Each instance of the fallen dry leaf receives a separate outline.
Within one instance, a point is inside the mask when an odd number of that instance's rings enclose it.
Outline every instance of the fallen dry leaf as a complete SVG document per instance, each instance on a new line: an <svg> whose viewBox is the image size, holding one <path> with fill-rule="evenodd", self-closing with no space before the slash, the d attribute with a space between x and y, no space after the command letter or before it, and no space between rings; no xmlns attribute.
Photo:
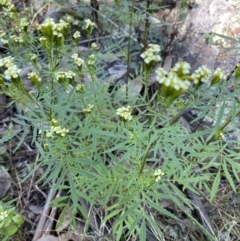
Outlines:
<svg viewBox="0 0 240 241"><path fill-rule="evenodd" d="M11 185L12 181L12 180L11 176L10 176L5 168L6 167L0 166L0 199L2 199L5 195L9 189Z"/></svg>
<svg viewBox="0 0 240 241"><path fill-rule="evenodd" d="M58 241L60 240L56 237L52 235L48 235L44 236L37 240L38 241Z"/></svg>
<svg viewBox="0 0 240 241"><path fill-rule="evenodd" d="M37 240L38 241L71 241L69 240L76 241L87 241L91 240L87 238L83 238L81 237L77 234L70 232L66 232L68 233L64 233L59 236L59 238L52 235L48 235L44 236Z"/></svg>

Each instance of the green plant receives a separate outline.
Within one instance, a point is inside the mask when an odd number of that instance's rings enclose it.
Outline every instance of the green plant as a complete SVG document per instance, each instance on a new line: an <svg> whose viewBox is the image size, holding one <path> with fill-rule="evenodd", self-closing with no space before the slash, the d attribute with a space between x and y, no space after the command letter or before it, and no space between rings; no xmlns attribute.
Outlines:
<svg viewBox="0 0 240 241"><path fill-rule="evenodd" d="M1 240L6 241L10 239L11 237L15 237L14 236L24 222L22 216L18 214L16 214L15 209L14 207L5 209L4 208L1 204L0 207L0 236Z"/></svg>
<svg viewBox="0 0 240 241"><path fill-rule="evenodd" d="M178 210L186 214L206 235L209 240L218 240L210 226L208 230L184 210L196 207L186 195L186 190L196 193L203 189L207 198L212 201L216 195L223 173L235 192L236 190L235 180L239 181L240 164L238 162L239 154L229 146L235 141L223 141L223 131L231 125L240 114L239 104L235 102L232 94L221 94L226 84L226 78L219 68L213 73L204 66L192 73L189 64L184 62L178 63L168 71L158 67L154 74L153 68L160 59L159 53L161 49L159 45L150 44L141 55L143 62L142 82L145 86L145 93L141 95L129 85L122 91L115 90L110 94L108 85L96 75L97 69L101 67L96 47L86 53L79 51L71 53L64 62L62 56L77 44L81 33L75 33L72 38L70 21L62 21L55 23L52 19L48 19L39 27L37 39L47 58L45 63L40 61L41 57L34 47L33 37L27 29L27 24L20 20L20 26L15 26L23 41L6 41L12 37L2 32L2 37L10 53L16 53L16 49L25 48L20 56L1 58L0 62L3 72L0 77L1 92L9 96L24 114L17 114L13 120L23 126L21 139L15 149L19 148L28 132L32 128L32 140L40 154L37 164L28 177L41 167L46 170L38 181L51 186L55 192L62 189L64 196L53 199L52 205L61 208L68 204L73 216L79 212L85 220L85 235L89 230L89 226L100 236L109 231L115 240L126 240L130 238L144 241L149 228L160 241L164 237L163 231L158 224L158 216L178 220ZM214 123L213 127L190 132L179 120L179 116L188 108L194 108L200 112L193 122L202 119L208 112ZM19 74L19 70L15 62L24 66L20 59L26 59L35 67L27 80L32 83L32 90L28 90ZM149 80L155 74L157 88L152 96L147 92ZM93 208L101 209L100 226L92 221ZM84 24L89 42L94 25L89 19ZM162 200L170 202L176 209L170 210L160 205ZM201 105L206 98L209 103L221 103L217 110L215 105ZM81 199L89 203L89 209L82 207ZM14 138L12 134L3 138L1 142ZM230 108L226 103L229 99L235 104ZM130 51L128 46L127 61L130 65ZM66 45L66 39L70 40L70 45ZM223 114L228 110L227 119ZM214 179L213 186L210 180Z"/></svg>

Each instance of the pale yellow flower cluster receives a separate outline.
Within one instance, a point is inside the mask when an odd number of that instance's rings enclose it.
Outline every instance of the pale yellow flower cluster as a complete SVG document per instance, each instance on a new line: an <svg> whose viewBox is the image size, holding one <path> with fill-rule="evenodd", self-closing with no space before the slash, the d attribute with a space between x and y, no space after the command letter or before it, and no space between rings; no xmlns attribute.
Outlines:
<svg viewBox="0 0 240 241"><path fill-rule="evenodd" d="M43 30L44 28L48 28L52 29L55 24L54 20L51 18L47 18L39 27L40 30Z"/></svg>
<svg viewBox="0 0 240 241"><path fill-rule="evenodd" d="M71 56L74 60L74 64L75 64L79 67L81 67L83 65L84 61L84 60L77 56L79 55L76 53L75 53Z"/></svg>
<svg viewBox="0 0 240 241"><path fill-rule="evenodd" d="M219 140L223 140L225 137L222 131L218 131L215 135L215 138Z"/></svg>
<svg viewBox="0 0 240 241"><path fill-rule="evenodd" d="M10 0L0 0L0 6L7 8L11 10L14 9L14 5L12 4Z"/></svg>
<svg viewBox="0 0 240 241"><path fill-rule="evenodd" d="M221 80L225 80L227 79L226 74L225 76L220 68L218 68L214 71L213 76L213 77L211 81L211 86L217 83Z"/></svg>
<svg viewBox="0 0 240 241"><path fill-rule="evenodd" d="M62 79L74 79L74 78L76 74L74 72L70 71L66 72L62 71L57 72L55 73L57 81L61 80Z"/></svg>
<svg viewBox="0 0 240 241"><path fill-rule="evenodd" d="M143 58L145 63L148 64L153 61L153 62L157 62L161 60L161 57L159 55L160 50L160 46L156 44L148 44L149 48L139 56L141 56L141 58Z"/></svg>
<svg viewBox="0 0 240 241"><path fill-rule="evenodd" d="M0 30L0 42L2 42L2 44L6 44L10 41L8 41L6 33L2 30Z"/></svg>
<svg viewBox="0 0 240 241"><path fill-rule="evenodd" d="M28 74L28 79L30 79L36 86L40 86L41 80L41 78L34 72L32 72Z"/></svg>
<svg viewBox="0 0 240 241"><path fill-rule="evenodd" d="M0 0L0 7L1 5L4 9L4 15L7 16L12 17L13 15L12 13L15 9L14 3L13 5L10 0Z"/></svg>
<svg viewBox="0 0 240 241"><path fill-rule="evenodd" d="M99 48L96 43L92 43L92 45L91 46L94 51L100 50L99 49Z"/></svg>
<svg viewBox="0 0 240 241"><path fill-rule="evenodd" d="M57 120L53 119L51 121L52 125L50 130L48 131L46 131L46 137L48 137L49 138L54 136L54 134L60 135L61 137L65 137L66 135L69 131L70 130L63 128L63 130L59 124L58 124Z"/></svg>
<svg viewBox="0 0 240 241"><path fill-rule="evenodd" d="M7 211L2 211L4 212L0 212L0 221L4 220L7 216L8 218L8 214Z"/></svg>
<svg viewBox="0 0 240 241"><path fill-rule="evenodd" d="M94 106L95 105L89 104L84 108L83 107L83 111L86 113L91 113L92 110Z"/></svg>
<svg viewBox="0 0 240 241"><path fill-rule="evenodd" d="M26 18L22 18L20 21L20 28L23 30L27 29L27 28L29 25L29 23Z"/></svg>
<svg viewBox="0 0 240 241"><path fill-rule="evenodd" d="M78 31L76 31L73 35L74 40L75 39L79 39L81 36L80 32Z"/></svg>
<svg viewBox="0 0 240 241"><path fill-rule="evenodd" d="M55 127L53 126L52 125L50 131L47 131L46 133L46 137L53 137L54 135L54 133L63 137L69 132L69 130L64 128L62 130L60 126Z"/></svg>
<svg viewBox="0 0 240 241"><path fill-rule="evenodd" d="M90 20L91 19L86 19L85 21L86 25L86 29L90 30L90 31L97 25Z"/></svg>
<svg viewBox="0 0 240 241"><path fill-rule="evenodd" d="M164 172L163 173L161 169L157 169L156 171L155 169L154 175L156 183L157 182L162 178L165 173Z"/></svg>
<svg viewBox="0 0 240 241"><path fill-rule="evenodd" d="M122 119L126 121L132 120L132 114L131 116L132 108L129 106L125 107L122 107L117 109L116 113L120 118L121 119Z"/></svg>
<svg viewBox="0 0 240 241"><path fill-rule="evenodd" d="M19 74L21 70L17 68L18 67L14 64L14 60L11 56L7 56L9 57L6 57L2 59L0 59L0 67L4 67L2 68L6 71L4 71L5 78L9 80L13 78L14 79L18 78L19 76Z"/></svg>
<svg viewBox="0 0 240 241"><path fill-rule="evenodd" d="M65 30L68 26L68 23L61 19L59 22L60 23L55 23L53 19L51 18L47 18L39 27L39 29L43 34L46 38L46 36L51 37L53 35L58 37L59 38L63 37L63 34Z"/></svg>
<svg viewBox="0 0 240 241"><path fill-rule="evenodd" d="M212 71L207 68L207 67L203 65L204 66L199 67L192 75L193 80L195 84L198 84L199 82L200 81L204 83L208 81L212 75Z"/></svg>
<svg viewBox="0 0 240 241"><path fill-rule="evenodd" d="M35 61L37 58L36 54L31 54L30 56L30 60L33 61Z"/></svg>
<svg viewBox="0 0 240 241"><path fill-rule="evenodd" d="M60 37L64 36L63 35L63 31L68 27L68 23L61 19L59 23L57 23L54 25L53 26L53 35Z"/></svg>
<svg viewBox="0 0 240 241"><path fill-rule="evenodd" d="M221 70L220 68L216 69L214 73L205 66L202 66L197 69L192 75L190 75L190 71L191 67L189 63L185 62L179 62L175 64L175 66L167 73L163 68L159 68L155 71L156 73L156 80L161 84L162 84L167 87L171 87L175 89L177 91L184 91L188 89L191 85L191 81L193 81L195 85L196 84L201 85L201 84L206 82L211 79L211 85L213 85L217 83L221 80L225 80L227 78L226 77Z"/></svg>
<svg viewBox="0 0 240 241"><path fill-rule="evenodd" d="M44 151L49 151L49 145L46 143L44 143L43 147Z"/></svg>
<svg viewBox="0 0 240 241"><path fill-rule="evenodd" d="M53 118L51 121L52 125L57 126L58 125L58 121L57 120Z"/></svg>
<svg viewBox="0 0 240 241"><path fill-rule="evenodd" d="M9 56L7 57L6 57L2 59L0 59L0 67L7 68L12 67L10 66L14 65L14 58L10 56Z"/></svg>
<svg viewBox="0 0 240 241"><path fill-rule="evenodd" d="M85 89L85 86L82 84L78 84L76 87L76 92L84 93Z"/></svg>
<svg viewBox="0 0 240 241"><path fill-rule="evenodd" d="M94 66L95 58L94 54L92 54L91 56L90 54L88 61L88 65Z"/></svg>
<svg viewBox="0 0 240 241"><path fill-rule="evenodd" d="M171 69L180 75L184 75L183 74L185 75L190 73L190 71L191 67L189 63L185 62L180 62L176 63L174 67Z"/></svg>
<svg viewBox="0 0 240 241"><path fill-rule="evenodd" d="M8 68L8 69L4 71L5 78L9 80L13 78L14 79L18 78L19 77L20 69L18 69L16 65L14 65Z"/></svg>
<svg viewBox="0 0 240 241"><path fill-rule="evenodd" d="M225 76L220 68L217 68L214 72L214 77L218 78L222 80L226 80L226 74Z"/></svg>
<svg viewBox="0 0 240 241"><path fill-rule="evenodd" d="M48 42L47 38L42 36L42 37L39 38L40 42L45 49L46 47L48 43Z"/></svg>
<svg viewBox="0 0 240 241"><path fill-rule="evenodd" d="M173 70L168 73L163 69L162 68L158 68L156 71L156 80L161 84L165 85L165 86L174 88L176 90L187 90L191 85L190 81L186 80L182 80L182 79L178 77L177 72L176 74Z"/></svg>
<svg viewBox="0 0 240 241"><path fill-rule="evenodd" d="M13 42L18 43L23 43L24 42L23 37L24 36L19 35L21 36L11 35L10 38Z"/></svg>

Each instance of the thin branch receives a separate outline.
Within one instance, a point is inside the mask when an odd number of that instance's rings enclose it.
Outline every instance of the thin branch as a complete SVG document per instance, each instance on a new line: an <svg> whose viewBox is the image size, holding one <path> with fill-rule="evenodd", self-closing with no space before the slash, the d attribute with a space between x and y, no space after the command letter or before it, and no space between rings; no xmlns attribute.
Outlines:
<svg viewBox="0 0 240 241"><path fill-rule="evenodd" d="M48 196L45 204L39 221L37 227L35 231L34 236L32 241L36 241L41 237L47 217L49 213L50 207L50 202L51 202L54 191L54 190L55 189L51 188L48 194Z"/></svg>

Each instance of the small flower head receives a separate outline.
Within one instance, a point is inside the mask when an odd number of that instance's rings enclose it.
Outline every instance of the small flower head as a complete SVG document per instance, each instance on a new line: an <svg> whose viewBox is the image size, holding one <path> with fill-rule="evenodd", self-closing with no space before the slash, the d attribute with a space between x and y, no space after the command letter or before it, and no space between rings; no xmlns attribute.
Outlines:
<svg viewBox="0 0 240 241"><path fill-rule="evenodd" d="M226 74L225 76L220 68L218 68L214 71L213 76L213 77L211 81L211 86L216 84L221 80L226 80Z"/></svg>
<svg viewBox="0 0 240 241"><path fill-rule="evenodd" d="M69 26L71 23L72 21L73 23L73 17L69 16L67 16L66 20Z"/></svg>
<svg viewBox="0 0 240 241"><path fill-rule="evenodd" d="M91 113L92 110L94 106L95 105L89 104L84 108L83 107L83 111L86 113Z"/></svg>
<svg viewBox="0 0 240 241"><path fill-rule="evenodd" d="M65 137L66 135L69 131L68 129L64 128L63 129L59 126L51 126L51 129L48 131L46 131L46 137L51 138L49 137L54 137L54 134L59 135L57 136Z"/></svg>
<svg viewBox="0 0 240 241"><path fill-rule="evenodd" d="M73 83L74 79L74 78L76 74L71 71L66 72L62 71L58 71L60 72L56 72L56 74L55 74L57 82L63 84L64 86L68 86L68 85Z"/></svg>
<svg viewBox="0 0 240 241"><path fill-rule="evenodd" d="M0 212L0 221L1 221L8 217L8 215L7 211L2 211L4 212Z"/></svg>
<svg viewBox="0 0 240 241"><path fill-rule="evenodd" d="M8 69L7 68L4 72L5 77L7 80L16 79L19 77L19 74L21 70L16 67L18 66L14 65L12 67L11 65Z"/></svg>
<svg viewBox="0 0 240 241"><path fill-rule="evenodd" d="M184 91L188 89L190 87L191 83L187 80L183 80L178 77L176 73L172 72L170 72L168 76L169 81L171 86L172 87L176 90L184 90Z"/></svg>
<svg viewBox="0 0 240 241"><path fill-rule="evenodd" d="M48 41L46 37L40 37L39 40L40 42L43 47L43 48L47 49L49 45Z"/></svg>
<svg viewBox="0 0 240 241"><path fill-rule="evenodd" d="M225 139L223 138L225 137L222 131L217 131L216 135L215 133L215 137L218 141L219 140Z"/></svg>
<svg viewBox="0 0 240 241"><path fill-rule="evenodd" d="M64 128L62 129L61 130L60 135L63 137L67 136L65 135L70 131L68 129Z"/></svg>
<svg viewBox="0 0 240 241"><path fill-rule="evenodd" d="M160 46L156 44L149 44L149 48L144 52L140 55L143 59L146 64L150 64L152 62L157 62L161 60L161 57L159 55L160 50Z"/></svg>
<svg viewBox="0 0 240 241"><path fill-rule="evenodd" d="M82 84L78 84L76 87L76 92L79 93L84 93L85 91L85 86Z"/></svg>
<svg viewBox="0 0 240 241"><path fill-rule="evenodd" d="M86 19L85 21L86 25L86 28L89 34L91 33L94 27L96 27L96 24L91 21L90 19Z"/></svg>
<svg viewBox="0 0 240 241"><path fill-rule="evenodd" d="M14 64L14 58L10 56L9 56L7 57L6 57L2 59L0 59L0 67L3 67L5 69L12 67Z"/></svg>
<svg viewBox="0 0 240 241"><path fill-rule="evenodd" d="M41 79L35 72L32 72L28 74L28 80L29 78L32 82L34 84L38 87L40 87Z"/></svg>
<svg viewBox="0 0 240 241"><path fill-rule="evenodd" d="M53 137L54 133L51 129L50 131L46 131L46 137L49 138Z"/></svg>
<svg viewBox="0 0 240 241"><path fill-rule="evenodd" d="M129 136L130 140L133 140L135 136L132 132L129 132Z"/></svg>
<svg viewBox="0 0 240 241"><path fill-rule="evenodd" d="M12 5L11 1L7 0L1 0L0 2L0 6L2 6L4 10L4 15L11 18L12 17L14 12L15 12L15 8L13 4Z"/></svg>
<svg viewBox="0 0 240 241"><path fill-rule="evenodd" d="M192 77L194 81L195 84L199 84L200 83L201 85L201 82L204 83L208 81L212 74L211 70L209 70L206 66L202 65L204 66L198 68L192 75Z"/></svg>
<svg viewBox="0 0 240 241"><path fill-rule="evenodd" d="M94 66L95 56L93 53L91 56L90 54L88 61L88 65L93 66Z"/></svg>
<svg viewBox="0 0 240 241"><path fill-rule="evenodd" d="M55 23L53 19L51 18L47 18L39 27L39 29L43 35L43 36L47 38L51 38L53 34L53 30L55 26Z"/></svg>
<svg viewBox="0 0 240 241"><path fill-rule="evenodd" d="M161 90L164 97L169 97L170 99L168 100L172 101L174 100L182 94L191 86L191 82L188 80L183 78L183 80L175 71L176 70L180 70L181 72L180 74L184 72L188 72L187 67L184 71L183 67L180 66L179 68L178 65L174 71L174 69L174 68L170 70L171 71L167 73L163 68L159 68L155 71L156 75L156 79L157 81L160 85ZM181 71L180 69L181 67Z"/></svg>
<svg viewBox="0 0 240 241"><path fill-rule="evenodd" d="M183 90L183 91L187 90L190 86L191 85L190 81L186 80L184 80L180 79L176 73L172 71L170 71L167 75L166 71L161 68L160 68L156 70L156 75L157 73L156 80L161 84L162 84L167 87L170 87L178 91L179 90Z"/></svg>
<svg viewBox="0 0 240 241"><path fill-rule="evenodd" d="M22 18L20 21L20 27L22 31L26 32L28 28L29 24L29 23L26 18Z"/></svg>
<svg viewBox="0 0 240 241"><path fill-rule="evenodd" d="M46 137L51 138L49 137L54 137L54 134L59 135L57 136L65 137L66 135L69 131L68 129L64 128L62 129L57 120L53 118L51 121L51 126L50 130L46 131Z"/></svg>
<svg viewBox="0 0 240 241"><path fill-rule="evenodd" d="M160 170L162 169L157 169L156 171L155 169L154 175L155 181L158 182L162 177L165 173Z"/></svg>
<svg viewBox="0 0 240 241"><path fill-rule="evenodd" d="M60 23L55 23L53 19L51 18L47 18L39 27L39 29L43 36L44 37L46 38L47 42L51 42L55 44L56 46L60 46L64 44L64 35L65 35L67 31L66 31L68 27L68 23L61 19L59 22ZM41 43L45 49L47 45L45 40L43 39L42 38Z"/></svg>
<svg viewBox="0 0 240 241"><path fill-rule="evenodd" d="M161 79L165 78L167 76L167 72L162 68L158 68L155 72L156 72L156 80L160 83L162 83L162 80Z"/></svg>
<svg viewBox="0 0 240 241"><path fill-rule="evenodd" d="M80 32L78 31L77 31L73 34L73 38L79 40L81 36Z"/></svg>
<svg viewBox="0 0 240 241"><path fill-rule="evenodd" d="M78 54L76 53L75 53L70 57L74 59L74 60L78 58Z"/></svg>
<svg viewBox="0 0 240 241"><path fill-rule="evenodd" d="M79 55L75 53L75 54L72 55L72 57L74 60L74 64L78 66L78 67L82 67L82 66L84 62L84 60L77 56Z"/></svg>
<svg viewBox="0 0 240 241"><path fill-rule="evenodd" d="M57 36L59 38L63 37L63 36L65 33L68 26L67 22L65 22L65 21L61 19L59 22L59 23L53 25L52 27L53 31L53 35Z"/></svg>
<svg viewBox="0 0 240 241"><path fill-rule="evenodd" d="M116 114L119 116L120 120L127 121L132 120L132 114L131 116L132 110L133 109L129 106L125 107L122 107L117 109Z"/></svg>
<svg viewBox="0 0 240 241"><path fill-rule="evenodd" d="M74 72L70 71L66 72L65 71L65 75L67 79L74 79L74 78L76 74Z"/></svg>
<svg viewBox="0 0 240 241"><path fill-rule="evenodd" d="M6 33L2 30L0 30L0 42L5 45L6 43L7 45L9 41L8 41Z"/></svg>
<svg viewBox="0 0 240 241"><path fill-rule="evenodd" d="M58 121L54 118L50 120L52 121L51 122L52 126L57 127L55 126L59 126Z"/></svg>
<svg viewBox="0 0 240 241"><path fill-rule="evenodd" d="M32 62L36 62L37 58L36 54L32 54L30 55L30 59Z"/></svg>
<svg viewBox="0 0 240 241"><path fill-rule="evenodd" d="M99 48L96 43L92 43L92 45L91 46L94 51L100 50L99 49Z"/></svg>
<svg viewBox="0 0 240 241"><path fill-rule="evenodd" d="M11 42L14 43L20 44L24 42L23 37L21 36L11 35L10 38Z"/></svg>
<svg viewBox="0 0 240 241"><path fill-rule="evenodd" d="M180 78L181 76L189 74L190 72L191 67L189 63L185 62L180 62L176 63L172 70L177 73L177 74Z"/></svg>
<svg viewBox="0 0 240 241"><path fill-rule="evenodd" d="M46 142L43 146L44 151L49 151L49 147L47 143Z"/></svg>

